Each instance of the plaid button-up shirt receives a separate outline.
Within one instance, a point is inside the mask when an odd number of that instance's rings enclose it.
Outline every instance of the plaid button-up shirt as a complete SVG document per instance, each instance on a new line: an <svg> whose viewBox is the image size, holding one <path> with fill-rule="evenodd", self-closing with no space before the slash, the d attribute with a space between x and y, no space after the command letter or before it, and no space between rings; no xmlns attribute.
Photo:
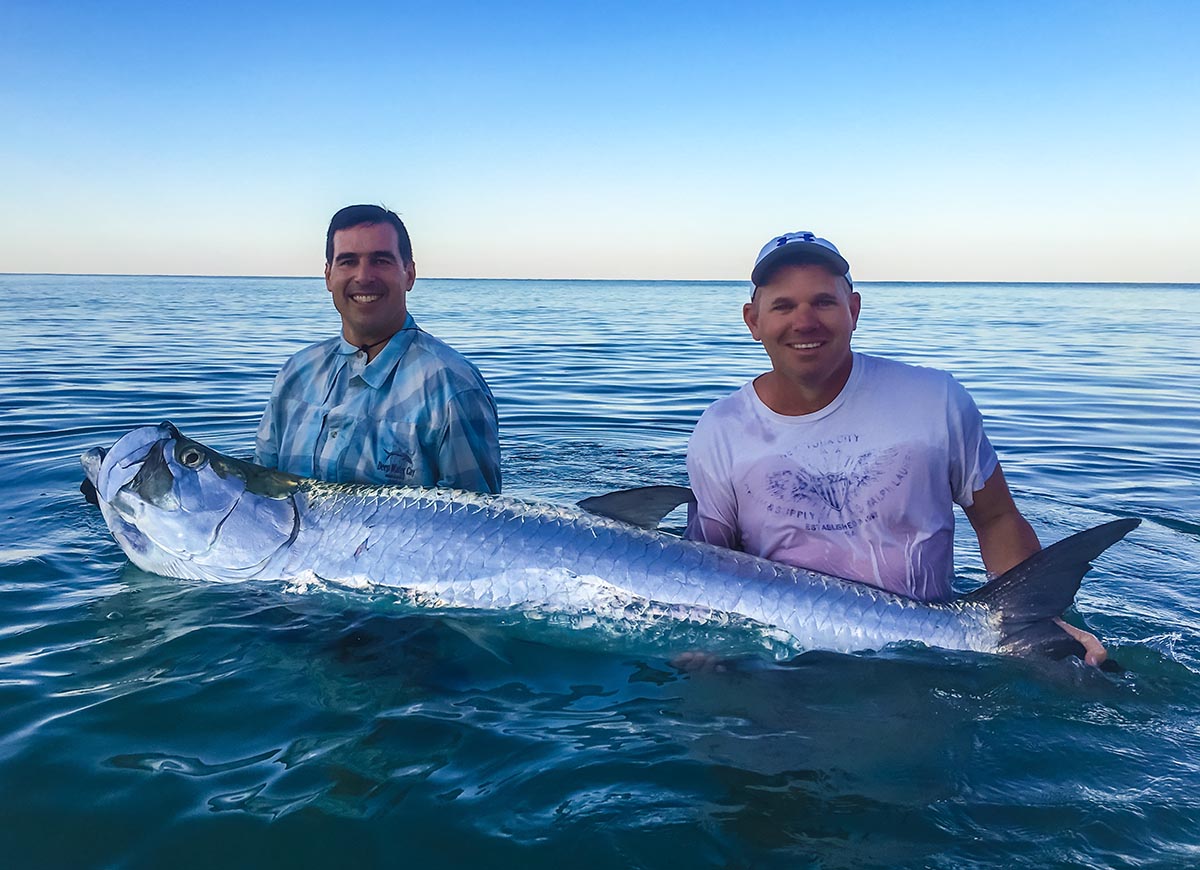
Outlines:
<svg viewBox="0 0 1200 870"><path fill-rule="evenodd" d="M256 436L256 459L261 465L328 481L449 487L497 494L501 487L497 413L494 398L478 370L456 351L418 328L410 314L404 326L368 364L360 351L339 336L304 348L289 359L278 375Z"/></svg>

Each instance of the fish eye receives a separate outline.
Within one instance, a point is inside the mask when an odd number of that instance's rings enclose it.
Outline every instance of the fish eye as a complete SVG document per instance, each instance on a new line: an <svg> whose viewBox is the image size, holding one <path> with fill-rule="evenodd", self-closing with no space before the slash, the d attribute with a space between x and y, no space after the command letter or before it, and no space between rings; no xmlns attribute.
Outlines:
<svg viewBox="0 0 1200 870"><path fill-rule="evenodd" d="M203 466L206 458L203 452L195 447L188 446L182 449L178 454L179 461L185 466L192 469L197 469Z"/></svg>

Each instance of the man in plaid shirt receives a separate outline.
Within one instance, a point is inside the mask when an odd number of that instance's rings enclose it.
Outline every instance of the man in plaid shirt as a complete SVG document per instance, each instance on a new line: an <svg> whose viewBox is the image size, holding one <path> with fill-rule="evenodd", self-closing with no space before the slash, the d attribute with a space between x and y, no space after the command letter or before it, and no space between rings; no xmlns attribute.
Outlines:
<svg viewBox="0 0 1200 870"><path fill-rule="evenodd" d="M341 335L305 348L289 359L278 375L256 436L256 461L266 466L327 481L450 487L494 494L501 490L497 416L494 398L478 370L459 353L419 328L407 310L406 297L416 277L410 238L397 214L372 205L354 205L336 212L327 231L325 280L342 321Z"/></svg>

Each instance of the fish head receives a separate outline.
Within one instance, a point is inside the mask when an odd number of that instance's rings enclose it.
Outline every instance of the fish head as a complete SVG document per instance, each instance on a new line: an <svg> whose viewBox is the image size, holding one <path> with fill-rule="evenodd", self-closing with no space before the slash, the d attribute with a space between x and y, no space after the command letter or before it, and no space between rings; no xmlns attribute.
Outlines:
<svg viewBox="0 0 1200 870"><path fill-rule="evenodd" d="M138 427L120 438L111 448L92 448L80 456L86 476L95 488L98 504L112 534L135 566L154 573L194 579L225 580L248 579L259 574L267 560L290 543L300 526L294 495L303 479L224 455L182 435L172 423L165 422L157 426Z"/></svg>

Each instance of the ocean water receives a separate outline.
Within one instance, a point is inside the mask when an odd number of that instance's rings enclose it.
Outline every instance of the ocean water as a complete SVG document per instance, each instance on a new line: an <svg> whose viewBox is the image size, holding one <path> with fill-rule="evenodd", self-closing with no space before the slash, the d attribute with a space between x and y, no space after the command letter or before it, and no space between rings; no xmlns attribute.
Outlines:
<svg viewBox="0 0 1200 870"><path fill-rule="evenodd" d="M292 351L337 331L337 317L319 280L298 279L0 275L0 863L5 867L935 867L1194 867L1200 859L1200 286L1143 285L865 284L856 348L951 370L976 396L1021 507L1045 542L1117 516L1141 516L1143 525L1096 562L1076 606L1126 670L1114 676L1078 665L933 651L916 645L856 655L807 653L781 665L751 660L725 674L682 675L668 664L674 649L481 614L420 613L372 593L298 592L264 584L208 584L157 577L133 569L79 493L79 454L138 425L170 419L188 434L227 452L246 455L274 373ZM743 283L420 280L409 300L418 322L471 357L491 383L500 405L506 492L564 502L625 486L685 482L685 439L702 409L763 369L767 360L740 323ZM964 521L956 543L960 587L978 585L983 572Z"/></svg>

